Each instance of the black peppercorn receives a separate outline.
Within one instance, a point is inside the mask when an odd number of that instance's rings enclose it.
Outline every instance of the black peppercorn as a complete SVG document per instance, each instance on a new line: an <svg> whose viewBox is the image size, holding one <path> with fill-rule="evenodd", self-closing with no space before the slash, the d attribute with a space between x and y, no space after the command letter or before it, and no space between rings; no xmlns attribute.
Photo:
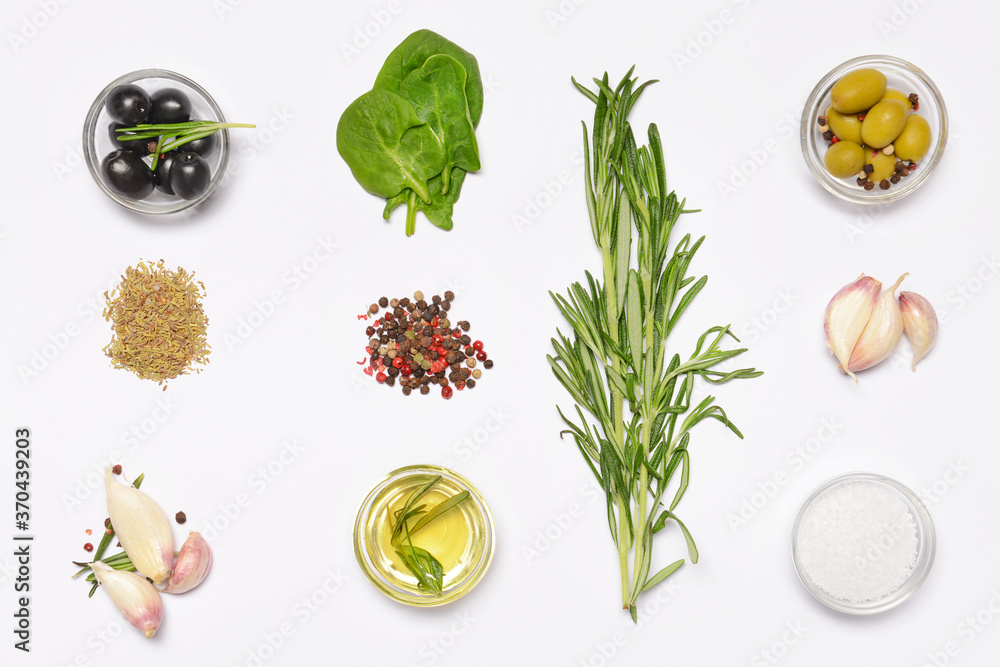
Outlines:
<svg viewBox="0 0 1000 667"><path fill-rule="evenodd" d="M874 181L868 180L864 186L864 189L867 191L874 189L875 185Z"/></svg>
<svg viewBox="0 0 1000 667"><path fill-rule="evenodd" d="M828 130L823 133L823 138L827 141L831 141L834 135L832 131Z"/></svg>
<svg viewBox="0 0 1000 667"><path fill-rule="evenodd" d="M886 179L882 179L879 183L879 185L880 189L885 190L889 189L890 185L890 181Z"/></svg>
<svg viewBox="0 0 1000 667"><path fill-rule="evenodd" d="M889 179L891 183L896 184L900 182L902 177L901 177L899 173L897 172L892 175Z"/></svg>
<svg viewBox="0 0 1000 667"><path fill-rule="evenodd" d="M476 384L476 380L472 379L473 378L469 378L465 380L466 386L467 388L471 389L475 388Z"/></svg>
<svg viewBox="0 0 1000 667"><path fill-rule="evenodd" d="M856 181L858 186L864 187L868 180L867 178L862 178L860 177L856 179Z"/></svg>
<svg viewBox="0 0 1000 667"><path fill-rule="evenodd" d="M378 301L379 306L384 308L388 306L389 302L388 298L384 296L382 296Z"/></svg>
<svg viewBox="0 0 1000 667"><path fill-rule="evenodd" d="M429 385L425 384L421 385L420 390L419 390L422 395L425 395L430 393L430 389Z"/></svg>
<svg viewBox="0 0 1000 667"><path fill-rule="evenodd" d="M407 385L402 387L402 393L407 396L411 394L412 390L410 386Z"/></svg>
<svg viewBox="0 0 1000 667"><path fill-rule="evenodd" d="M493 368L494 363L492 359L487 359L487 360L483 362L483 366L487 369L489 369Z"/></svg>
<svg viewBox="0 0 1000 667"><path fill-rule="evenodd" d="M874 168L873 164L869 163L864 165L863 170L865 173L869 174L873 173L874 169Z"/></svg>
<svg viewBox="0 0 1000 667"><path fill-rule="evenodd" d="M440 303L440 308L444 310L445 311L449 311L451 307L451 302L447 300L445 300Z"/></svg>

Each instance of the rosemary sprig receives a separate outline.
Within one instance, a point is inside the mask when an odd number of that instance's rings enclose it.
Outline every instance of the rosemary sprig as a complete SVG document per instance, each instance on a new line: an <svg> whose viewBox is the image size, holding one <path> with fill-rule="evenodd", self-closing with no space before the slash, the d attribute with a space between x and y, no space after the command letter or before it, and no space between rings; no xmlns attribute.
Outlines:
<svg viewBox="0 0 1000 667"><path fill-rule="evenodd" d="M197 120L182 123L164 124L142 124L116 130L119 135L116 139L121 142L154 139L158 140L157 150L153 154L153 162L150 169L155 170L159 157L163 154L191 142L211 135L223 129L232 128L256 128L255 124L245 124Z"/></svg>
<svg viewBox="0 0 1000 667"><path fill-rule="evenodd" d="M470 493L466 490L447 499L428 511L425 504L417 505L418 501L442 479L438 474L411 494L403 508L396 511L390 541L400 559L417 580L419 589L429 591L436 596L442 595L444 570L439 561L428 551L413 544L412 536L434 520L463 502L469 497ZM416 523L411 527L409 522L417 518Z"/></svg>
<svg viewBox="0 0 1000 667"><path fill-rule="evenodd" d="M576 422L558 410L581 453L605 493L609 525L619 556L623 606L636 621L638 596L665 579L685 562L680 558L651 575L653 536L673 520L686 540L690 560L696 564L699 554L691 534L674 512L687 488L690 474L689 431L705 418L720 421L742 439L742 435L711 395L692 406L695 376L715 384L762 375L752 368L726 372L717 369L719 364L747 350L722 348L726 336L738 341L727 325L712 327L701 336L692 355L684 362L676 352L667 359L665 343L680 317L708 280L687 275L688 268L704 237L693 242L687 234L671 249L670 234L681 213L690 213L667 187L662 145L656 124L648 126L649 145L638 147L627 116L650 81L636 86L632 68L613 90L605 73L594 92L572 79L577 89L595 104L592 142L583 123L586 199L593 237L602 254L603 283L586 272L587 284L573 283L566 296L549 293L573 330L572 339L558 331L552 342L556 355L547 357L553 372L575 402ZM677 470L681 475L669 507L663 500ZM637 236L635 266L632 261L633 227Z"/></svg>

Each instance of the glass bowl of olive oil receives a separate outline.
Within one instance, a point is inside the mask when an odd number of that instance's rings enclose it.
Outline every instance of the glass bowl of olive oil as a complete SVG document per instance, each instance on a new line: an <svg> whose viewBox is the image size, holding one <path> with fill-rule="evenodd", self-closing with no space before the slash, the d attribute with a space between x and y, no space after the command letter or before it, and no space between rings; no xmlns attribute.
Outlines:
<svg viewBox="0 0 1000 667"><path fill-rule="evenodd" d="M392 471L371 490L362 503L357 516L354 533L355 554L362 570L375 587L394 600L407 605L425 607L439 606L461 598L477 585L490 566L495 548L495 527L490 508L476 487L462 476L446 468L430 465L414 465Z"/></svg>

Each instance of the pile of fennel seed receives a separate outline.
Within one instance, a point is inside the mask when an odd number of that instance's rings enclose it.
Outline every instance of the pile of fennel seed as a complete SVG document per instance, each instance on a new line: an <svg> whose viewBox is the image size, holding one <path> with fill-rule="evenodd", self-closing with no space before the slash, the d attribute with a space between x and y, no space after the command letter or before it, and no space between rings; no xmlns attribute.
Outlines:
<svg viewBox="0 0 1000 667"><path fill-rule="evenodd" d="M179 267L174 271L166 268L162 260L154 265L140 261L137 266L128 268L118 286L105 294L106 306L103 315L106 321L112 322L113 338L103 351L112 361L113 367L127 369L143 379L154 380L166 388L165 381L187 373L193 364L207 364L210 348L206 340L208 320L203 310L201 301L204 296L204 283L194 281L194 275Z"/></svg>

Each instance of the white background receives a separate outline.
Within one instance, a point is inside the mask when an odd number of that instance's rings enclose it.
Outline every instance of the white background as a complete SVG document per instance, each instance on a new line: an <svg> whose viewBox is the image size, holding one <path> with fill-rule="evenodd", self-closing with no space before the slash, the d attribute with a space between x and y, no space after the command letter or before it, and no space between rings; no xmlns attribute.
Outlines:
<svg viewBox="0 0 1000 667"><path fill-rule="evenodd" d="M3 664L390 665L767 665L862 665L988 664L1000 656L996 435L997 232L992 144L999 98L994 83L996 9L986 3L849 0L835 4L746 0L687 3L550 1L531 3L185 1L158 3L12 0L3 4L0 64L4 84L0 287L3 351L0 486L0 609ZM740 360L766 371L761 379L720 387L719 400L747 437L741 442L713 422L694 431L692 485L678 511L698 540L703 559L678 571L634 627L620 608L615 552L587 469L570 440L560 440L556 403L571 406L544 362L555 327L565 328L547 294L600 269L582 198L581 120L592 120L592 105L569 84L608 72L616 80L634 63L640 79L657 78L632 115L637 134L656 121L663 137L671 187L703 212L685 217L677 232L708 236L692 270L711 279L671 341L671 349L688 355L700 330L729 321L752 350ZM485 168L468 179L448 234L420 220L415 237L404 238L402 210L386 225L379 201L360 189L335 151L335 124L348 103L370 87L387 53L418 27L436 30L477 55L488 92L478 137ZM889 209L865 209L836 200L813 182L798 147L798 116L814 83L836 64L865 53L887 53L916 63L934 79L948 103L952 138L939 169L920 191ZM99 192L81 159L80 127L95 95L119 74L146 67L172 68L205 86L232 121L257 123L258 130L234 131L231 181L196 215L159 219L131 216ZM855 618L831 612L810 597L796 580L789 553L791 523L803 498L822 481L851 469L887 474L928 497L939 540L937 559L926 583L906 604L879 617ZM492 570L466 599L437 610L410 609L385 598L367 583L353 559L351 533L357 505L370 487L391 468L422 462L450 464L478 485L497 517L498 547ZM198 591L168 600L163 628L151 642L123 623L102 591L91 600L69 565L107 514L95 471L116 454L171 515L180 508L212 540L216 567ZM194 270L206 286L213 361L201 375L179 378L166 390L111 367L101 352L110 328L90 306L140 257ZM359 371L365 337L356 315L379 296L403 296L415 290L458 293L455 309L498 362L478 387L447 402L375 386ZM864 271L888 283L907 270L904 288L926 295L943 316L939 344L912 374L907 349L853 383L838 371L823 341L822 316L830 295ZM31 655L12 649L14 428L33 433ZM238 326L278 290L282 301L249 337L232 344ZM657 567L686 555L680 534L668 531L656 540ZM807 462L794 454L832 422L835 431ZM739 526L731 519L753 498L759 507ZM318 246L338 244L326 261L308 264ZM35 375L21 376L43 349L50 353ZM315 270L303 281L292 276L305 262Z"/></svg>

